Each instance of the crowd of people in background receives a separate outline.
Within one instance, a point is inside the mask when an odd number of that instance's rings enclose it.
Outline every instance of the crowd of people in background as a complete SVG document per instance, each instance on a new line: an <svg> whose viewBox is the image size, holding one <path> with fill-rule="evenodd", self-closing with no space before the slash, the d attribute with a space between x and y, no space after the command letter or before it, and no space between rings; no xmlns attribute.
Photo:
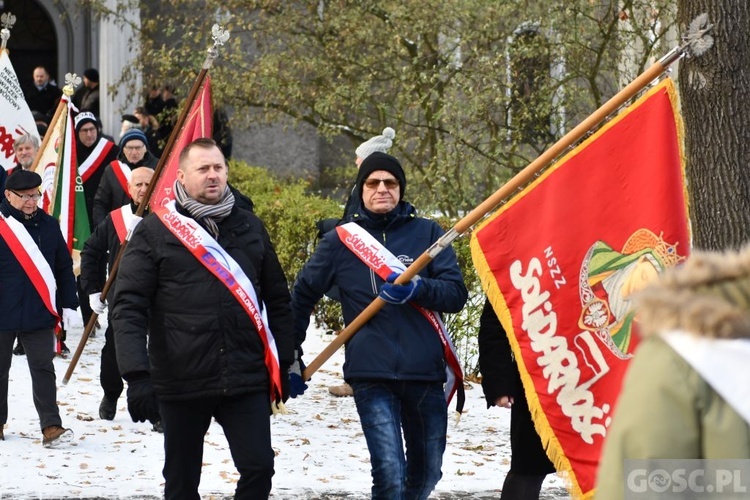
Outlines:
<svg viewBox="0 0 750 500"><path fill-rule="evenodd" d="M56 220L39 208L41 177L30 169L41 145L35 135L25 134L13 143L18 164L11 170L0 169L0 282L19 285L0 287L0 441L4 441L10 364L14 354L27 356L44 447L56 447L71 440L74 433L63 425L56 399L53 341L56 335L65 356L65 330L79 304L84 325L95 314L110 314L101 361L99 418L113 421L126 380L128 410L133 421L151 423L155 431L164 433L165 499L198 499L204 436L213 418L223 427L239 477L235 498L256 499L270 496L274 462L269 415L306 391L304 343L312 311L324 294L341 303L345 323L349 324L377 298L385 304L346 345L343 385L330 388L332 395L354 397L372 467L372 499L427 499L440 479L446 435L452 346L440 316L461 311L469 296L454 250L449 246L412 278L397 284L406 268L445 234L437 223L420 215L405 198L408 174L390 150L396 133L390 127L356 148L357 175L342 217L318 222L318 246L290 288L264 223L253 213L253 201L227 183L232 141L225 110L214 111L214 138L197 139L180 152L172 203L154 208L142 222L135 216L176 123L178 103L172 86L150 87L142 105L123 116L117 140L102 132L99 73L90 67L72 98L75 107L76 160L92 234L82 253L81 276L74 278L71 258ZM625 459L672 455L684 458L750 458L750 406L731 374L746 373L750 314L750 248L740 252L695 255L683 268L669 271L642 295L640 320L646 338L632 365L602 458L599 498L622 498ZM555 470L533 422L521 376L503 325L488 299L478 328L479 360L487 406L511 410L511 464L502 489L502 499L538 500L543 479ZM62 95L46 68L38 66L25 96L43 137ZM132 232L111 297L101 298L107 274L128 232Z"/></svg>

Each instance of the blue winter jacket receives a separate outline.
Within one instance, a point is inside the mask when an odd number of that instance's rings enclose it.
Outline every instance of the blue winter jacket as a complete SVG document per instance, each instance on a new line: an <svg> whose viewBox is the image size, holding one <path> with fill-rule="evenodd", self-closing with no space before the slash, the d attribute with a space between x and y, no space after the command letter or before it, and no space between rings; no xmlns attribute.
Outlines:
<svg viewBox="0 0 750 500"><path fill-rule="evenodd" d="M49 312L35 288L4 239L0 238L0 331L28 331L50 329L55 325L54 316ZM75 278L73 272L73 263L62 235L59 224L54 218L39 210L29 219L25 218L24 214L10 205L6 198L0 204L0 211L6 217L10 216L22 223L42 252L54 274L57 286L57 307L59 312L64 308L76 309L78 305Z"/></svg>
<svg viewBox="0 0 750 500"><path fill-rule="evenodd" d="M344 379L371 379L445 381L445 364L442 346L438 335L422 314L409 304L399 305L387 304L347 342L344 368ZM384 281L343 245L335 231L328 231L314 253L299 274L293 289L293 302L295 333L299 345L303 341L314 306L333 285L338 285L340 292L344 321L348 324L376 298ZM384 215L374 214L362 208L346 220L358 223L408 266L444 233L437 223L417 216L414 207L402 201L394 210ZM449 247L438 254L434 260L419 273L423 283L413 302L425 308L440 312L459 312L465 304L468 294L453 249Z"/></svg>

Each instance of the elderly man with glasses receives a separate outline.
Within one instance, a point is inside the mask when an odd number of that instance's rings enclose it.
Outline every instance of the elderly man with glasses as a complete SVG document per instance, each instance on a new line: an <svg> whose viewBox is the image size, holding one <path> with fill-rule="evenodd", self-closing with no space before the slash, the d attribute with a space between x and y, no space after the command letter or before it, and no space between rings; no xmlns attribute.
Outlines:
<svg viewBox="0 0 750 500"><path fill-rule="evenodd" d="M63 427L57 402L56 379L53 362L54 354L54 334L61 318L65 323L75 316L78 301L72 261L58 223L54 218L38 209L40 194L41 177L34 172L23 170L12 174L7 180L4 193L5 198L0 205L0 319L0 433L0 440L4 439L3 429L8 417L8 386L14 338L18 337L26 352L32 383L33 400L39 417L43 446L53 447L73 439L72 431Z"/></svg>
<svg viewBox="0 0 750 500"><path fill-rule="evenodd" d="M394 284L400 274L444 234L438 223L417 216L416 209L403 199L406 183L404 172L397 158L381 152L373 152L361 163L357 177L358 209L333 230L325 233L313 255L299 274L293 289L293 313L299 355L314 306L333 285L339 286L344 321L349 324L377 297L388 303L347 342L343 369L345 380L353 387L353 395L370 455L373 482L372 499L426 499L441 477L442 459L446 444L447 418L446 395L462 390L460 368L439 315L461 311L468 296L454 251L450 248L443 251L413 279L405 284ZM299 356L290 370L290 395L294 397L304 391L303 381L296 376L305 370Z"/></svg>
<svg viewBox="0 0 750 500"><path fill-rule="evenodd" d="M103 221L110 212L131 202L128 185L132 171L139 167L156 168L159 159L148 150L148 140L145 134L140 129L131 129L121 136L119 145L120 152L116 160L110 163L105 169L94 199L92 227L96 226Z"/></svg>

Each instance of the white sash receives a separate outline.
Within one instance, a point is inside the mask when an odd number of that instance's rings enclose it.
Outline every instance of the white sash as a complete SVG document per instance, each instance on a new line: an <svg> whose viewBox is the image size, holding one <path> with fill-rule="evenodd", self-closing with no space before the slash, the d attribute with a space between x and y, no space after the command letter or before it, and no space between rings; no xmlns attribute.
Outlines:
<svg viewBox="0 0 750 500"><path fill-rule="evenodd" d="M159 219L199 262L224 284L243 308L250 318L263 342L265 350L265 362L271 381L271 396L272 408L284 412L283 404L279 402L282 395L281 378L278 351L267 320L267 308L258 306L258 299L253 285L241 267L206 230L193 219L182 215L175 208L175 201L171 199L169 203L155 211Z"/></svg>
<svg viewBox="0 0 750 500"><path fill-rule="evenodd" d="M50 313L59 321L56 304L56 281L52 270L44 256L31 236L23 225L13 217L6 217L0 214L0 235L6 242L41 298Z"/></svg>
<svg viewBox="0 0 750 500"><path fill-rule="evenodd" d="M101 161L106 155L114 144L106 139L101 137L88 157L78 167L78 174L80 175L84 182L101 166Z"/></svg>
<svg viewBox="0 0 750 500"><path fill-rule="evenodd" d="M403 273L406 269L403 263L361 226L353 222L350 222L336 227L337 233L343 244L384 280L393 272ZM440 339L443 349L446 365L445 371L447 380L445 386L445 395L446 403L450 403L453 395L457 393L457 413L461 414L464 404L463 376L456 352L449 335L439 314L410 302L410 305L419 311L429 322Z"/></svg>
<svg viewBox="0 0 750 500"><path fill-rule="evenodd" d="M671 331L663 335L664 340L730 405L746 422L750 423L750 384L745 383L750 379L750 339L712 339L698 336L682 331Z"/></svg>

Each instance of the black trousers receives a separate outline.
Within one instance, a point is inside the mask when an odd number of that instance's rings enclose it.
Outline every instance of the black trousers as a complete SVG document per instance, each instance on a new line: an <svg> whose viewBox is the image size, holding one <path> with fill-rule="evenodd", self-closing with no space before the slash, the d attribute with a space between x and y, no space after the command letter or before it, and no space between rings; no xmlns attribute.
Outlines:
<svg viewBox="0 0 750 500"><path fill-rule="evenodd" d="M115 341L112 326L112 322L110 321L105 332L105 343L101 352L100 377L100 383L105 396L109 399L115 401L119 398L122 393L124 386L117 362Z"/></svg>
<svg viewBox="0 0 750 500"><path fill-rule="evenodd" d="M201 500L198 491L202 464L204 437L213 417L223 428L235 466L240 474L235 494L235 500L253 500L268 499L273 475L274 454L271 444L270 417L270 398L267 391L228 397L215 397L195 399L184 401L160 401L160 409L164 431L165 463L163 470L165 481L165 500Z"/></svg>

